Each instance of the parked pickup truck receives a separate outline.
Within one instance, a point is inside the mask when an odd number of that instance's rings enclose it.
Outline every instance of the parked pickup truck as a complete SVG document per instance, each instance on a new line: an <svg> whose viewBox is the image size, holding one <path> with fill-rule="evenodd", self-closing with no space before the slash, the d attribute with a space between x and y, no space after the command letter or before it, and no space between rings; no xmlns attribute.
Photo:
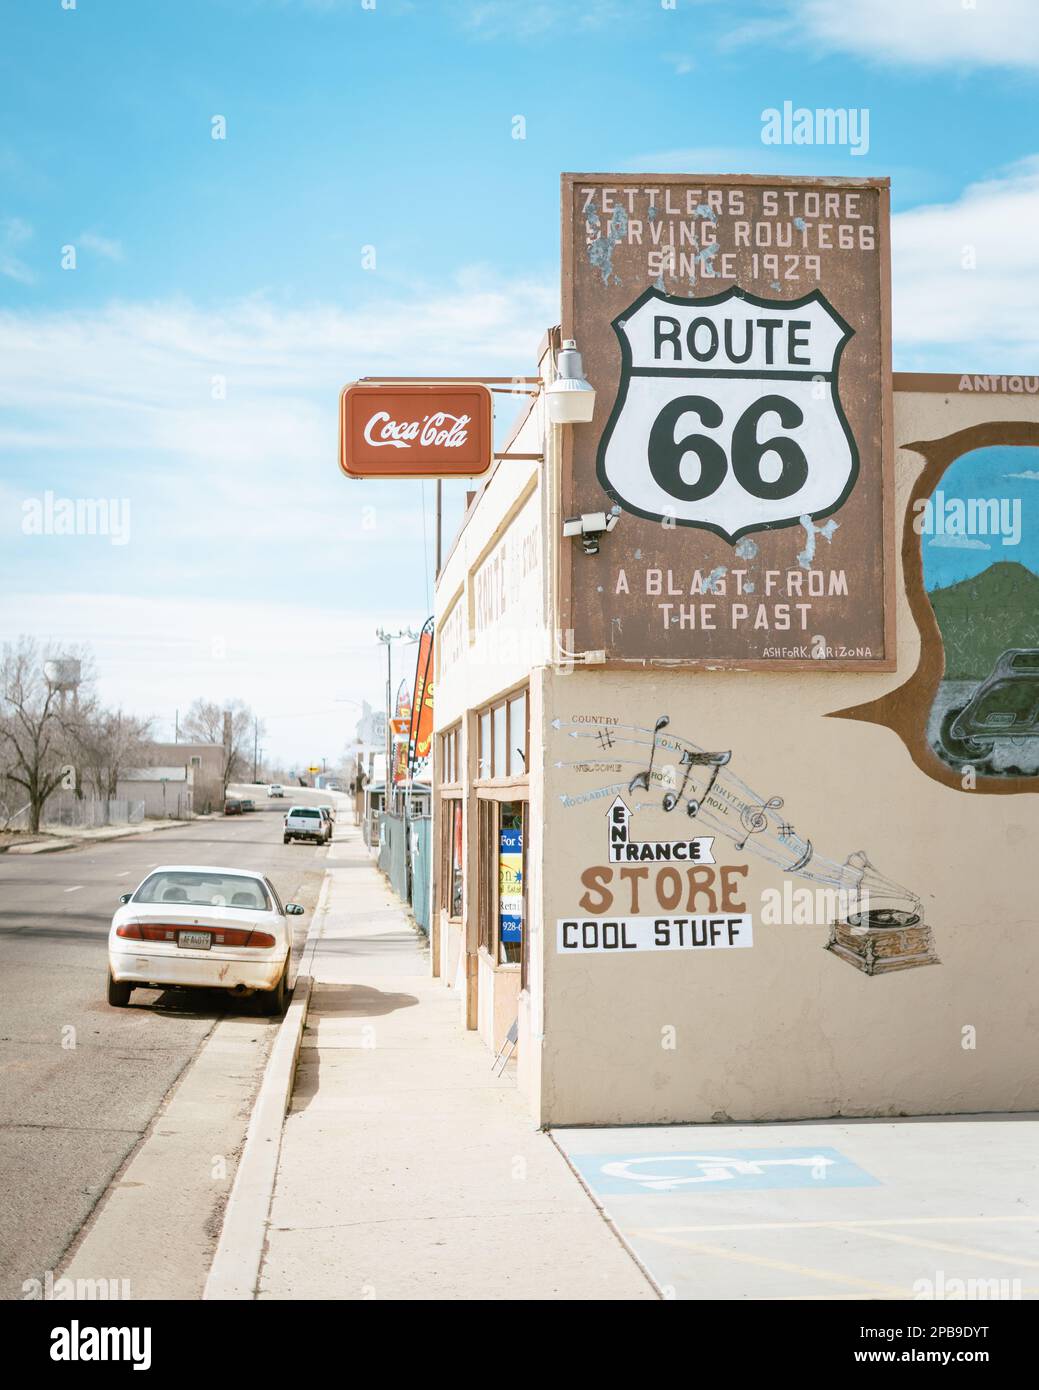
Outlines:
<svg viewBox="0 0 1039 1390"><path fill-rule="evenodd" d="M310 840L324 844L330 837L331 826L318 807L296 806L291 808L285 816L283 841L286 845L292 840Z"/></svg>

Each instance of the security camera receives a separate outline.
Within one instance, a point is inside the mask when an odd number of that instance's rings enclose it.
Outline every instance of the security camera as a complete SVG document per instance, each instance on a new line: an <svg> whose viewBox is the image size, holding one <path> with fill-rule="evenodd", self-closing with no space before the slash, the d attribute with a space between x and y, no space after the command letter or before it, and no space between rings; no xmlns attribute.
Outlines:
<svg viewBox="0 0 1039 1390"><path fill-rule="evenodd" d="M563 528L564 537L581 537L583 552L590 555L599 553L599 545L602 535L611 532L617 525L619 518L617 510L609 513L603 512L582 514L578 516L564 519Z"/></svg>

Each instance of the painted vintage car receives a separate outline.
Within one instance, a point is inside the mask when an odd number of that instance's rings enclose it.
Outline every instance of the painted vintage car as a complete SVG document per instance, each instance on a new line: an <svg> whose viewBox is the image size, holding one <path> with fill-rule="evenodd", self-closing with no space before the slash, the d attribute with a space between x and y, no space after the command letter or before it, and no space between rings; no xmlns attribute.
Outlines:
<svg viewBox="0 0 1039 1390"><path fill-rule="evenodd" d="M972 764L982 774L1039 775L1039 648L1012 648L1004 651L997 660L991 673L978 684L966 705L946 710L941 722L938 751L947 761L957 764Z"/></svg>

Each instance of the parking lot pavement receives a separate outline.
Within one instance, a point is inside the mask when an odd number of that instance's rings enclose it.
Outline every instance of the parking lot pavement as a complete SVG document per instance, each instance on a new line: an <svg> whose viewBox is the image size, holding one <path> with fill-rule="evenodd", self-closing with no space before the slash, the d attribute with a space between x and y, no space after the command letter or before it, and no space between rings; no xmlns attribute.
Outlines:
<svg viewBox="0 0 1039 1390"><path fill-rule="evenodd" d="M680 1299L885 1299L1036 1298L1039 1294L1039 1115L1021 1114L775 1124L553 1130L557 1144L665 1297Z"/></svg>

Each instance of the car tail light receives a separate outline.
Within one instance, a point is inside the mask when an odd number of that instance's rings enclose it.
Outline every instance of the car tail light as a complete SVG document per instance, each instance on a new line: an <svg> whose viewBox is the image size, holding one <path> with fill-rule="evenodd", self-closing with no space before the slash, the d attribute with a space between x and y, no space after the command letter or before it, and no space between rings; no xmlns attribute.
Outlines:
<svg viewBox="0 0 1039 1390"><path fill-rule="evenodd" d="M276 945L275 937L269 933L253 929L229 927L225 928L200 927L187 924L150 924L128 923L116 928L116 936L127 939L157 942L175 942L179 930L208 931L213 946L248 947L258 949L270 949Z"/></svg>

